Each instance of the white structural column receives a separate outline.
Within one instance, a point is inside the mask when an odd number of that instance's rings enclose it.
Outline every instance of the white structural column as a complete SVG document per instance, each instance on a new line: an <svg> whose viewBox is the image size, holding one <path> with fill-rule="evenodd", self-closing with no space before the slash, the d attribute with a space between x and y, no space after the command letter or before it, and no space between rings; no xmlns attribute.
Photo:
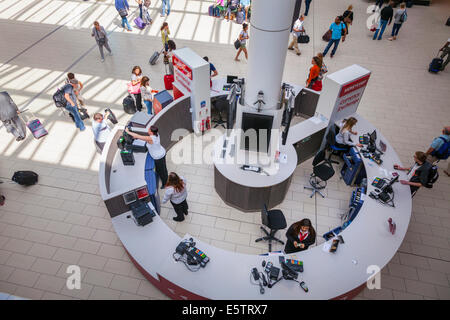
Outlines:
<svg viewBox="0 0 450 320"><path fill-rule="evenodd" d="M263 91L266 104L261 108L266 110L275 109L280 97L280 90L286 57L288 40L291 27L293 13L296 0L255 0L252 3L252 13L250 31L249 50L249 63L245 99L248 106L252 107L257 98L258 92Z"/></svg>

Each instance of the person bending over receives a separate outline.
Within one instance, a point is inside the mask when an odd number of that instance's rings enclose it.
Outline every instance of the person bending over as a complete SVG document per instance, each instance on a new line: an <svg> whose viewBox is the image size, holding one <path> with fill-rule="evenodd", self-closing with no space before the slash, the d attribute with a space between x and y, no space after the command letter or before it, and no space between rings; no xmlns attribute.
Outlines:
<svg viewBox="0 0 450 320"><path fill-rule="evenodd" d="M302 219L302 220L291 225L286 234L287 239L284 251L287 254L293 253L305 250L311 245L315 243L316 239L316 233L309 219Z"/></svg>
<svg viewBox="0 0 450 320"><path fill-rule="evenodd" d="M188 215L188 205L186 200L187 198L187 194L186 181L183 177L179 177L176 173L172 172L168 175L168 180L166 185L165 192L162 202L165 203L170 200L171 203L177 215L178 216L173 218L174 221L180 222L184 220L184 215Z"/></svg>

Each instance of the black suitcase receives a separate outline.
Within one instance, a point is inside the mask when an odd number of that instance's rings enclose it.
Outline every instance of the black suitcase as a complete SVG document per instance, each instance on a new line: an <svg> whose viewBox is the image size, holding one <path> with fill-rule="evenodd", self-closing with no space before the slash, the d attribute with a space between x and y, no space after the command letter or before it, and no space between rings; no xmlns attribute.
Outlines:
<svg viewBox="0 0 450 320"><path fill-rule="evenodd" d="M433 59L429 66L429 67L428 71L432 73L437 73L442 70L443 60L443 59L437 57Z"/></svg>
<svg viewBox="0 0 450 320"><path fill-rule="evenodd" d="M123 99L123 105L124 111L128 114L132 114L136 113L136 104L135 106L134 98L130 95L129 95Z"/></svg>
<svg viewBox="0 0 450 320"><path fill-rule="evenodd" d="M155 51L149 60L150 65L155 65L162 51L158 52L159 51Z"/></svg>
<svg viewBox="0 0 450 320"><path fill-rule="evenodd" d="M32 171L16 171L11 180L21 185L29 186L32 185L36 184L38 181L38 174Z"/></svg>
<svg viewBox="0 0 450 320"><path fill-rule="evenodd" d="M105 113L108 112L109 112L108 118L107 118L111 123L116 124L118 123L118 121L115 115L110 108L106 108L108 109L105 109Z"/></svg>

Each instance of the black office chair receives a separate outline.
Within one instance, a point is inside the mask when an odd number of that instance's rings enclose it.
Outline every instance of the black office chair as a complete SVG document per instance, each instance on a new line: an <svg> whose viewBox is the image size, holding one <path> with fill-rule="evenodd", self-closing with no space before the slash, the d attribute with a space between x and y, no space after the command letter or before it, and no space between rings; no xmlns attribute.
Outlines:
<svg viewBox="0 0 450 320"><path fill-rule="evenodd" d="M327 147L330 151L329 155L327 159L330 163L340 164L338 163L340 162L330 159L334 155L341 156L342 153L348 151L348 148L344 148L337 146L336 140L335 139L336 135L336 131L332 125L329 130L326 137Z"/></svg>
<svg viewBox="0 0 450 320"><path fill-rule="evenodd" d="M263 241L269 241L269 253L272 249L272 241L276 241L284 245L284 242L279 239L275 237L275 234L278 230L285 229L287 226L286 220L281 210L267 210L266 204L264 204L261 213L262 224L269 228L270 232L267 231L264 227L260 227L262 231L266 234L266 236L256 239L255 242Z"/></svg>
<svg viewBox="0 0 450 320"><path fill-rule="evenodd" d="M325 158L325 150L323 149L318 152L315 157L313 161L313 172L311 175L309 180L311 187L305 186L304 189L309 189L313 191L310 197L311 199L315 194L316 192L320 194L324 199L325 196L319 191L325 188L327 184L327 180L328 180L333 176L335 172L331 163L331 161Z"/></svg>
<svg viewBox="0 0 450 320"><path fill-rule="evenodd" d="M225 122L222 117L222 112L227 111L228 109L229 104L227 100L225 99L217 99L213 104L214 108L218 113L218 117L217 119L213 119L212 122L215 123L214 129L215 127L222 126L225 130L226 128L224 124L226 124L226 120Z"/></svg>

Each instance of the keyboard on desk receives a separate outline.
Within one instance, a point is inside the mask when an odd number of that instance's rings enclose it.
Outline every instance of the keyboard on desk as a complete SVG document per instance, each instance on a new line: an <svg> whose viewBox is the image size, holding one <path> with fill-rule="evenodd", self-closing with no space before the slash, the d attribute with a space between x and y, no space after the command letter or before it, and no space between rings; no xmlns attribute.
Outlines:
<svg viewBox="0 0 450 320"><path fill-rule="evenodd" d="M383 188L386 184L386 181L383 179L377 177L377 179L376 177L372 183L372 187L373 185L374 187L379 189Z"/></svg>

